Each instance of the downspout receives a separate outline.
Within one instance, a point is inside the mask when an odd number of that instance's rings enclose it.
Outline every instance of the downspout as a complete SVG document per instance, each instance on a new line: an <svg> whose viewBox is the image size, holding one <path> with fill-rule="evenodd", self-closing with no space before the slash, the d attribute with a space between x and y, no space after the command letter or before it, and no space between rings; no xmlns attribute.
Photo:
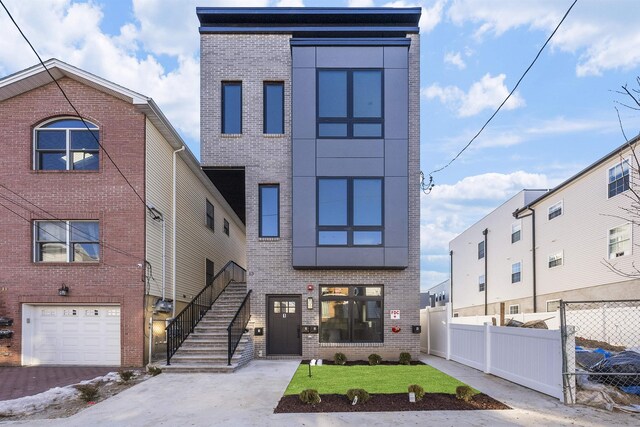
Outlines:
<svg viewBox="0 0 640 427"><path fill-rule="evenodd" d="M177 225L176 216L176 175L177 153L186 149L184 145L180 148L173 151L172 188L172 277L173 295L172 314L172 318L175 318L176 312L176 236L176 223Z"/></svg>
<svg viewBox="0 0 640 427"><path fill-rule="evenodd" d="M533 312L536 313L537 311L537 293L536 270L536 242L535 223L536 225L535 216L535 211L533 208L529 208L532 213L532 250L531 248L532 256L532 260L533 264L532 269L533 293Z"/></svg>
<svg viewBox="0 0 640 427"><path fill-rule="evenodd" d="M488 266L487 262L488 256L487 238L488 234L488 228L482 231L484 238L484 264L485 286L485 292L484 312L485 316L488 315L488 277L487 272Z"/></svg>
<svg viewBox="0 0 640 427"><path fill-rule="evenodd" d="M450 291L449 295L451 310L453 314L453 250L450 250L450 254L449 252L450 258Z"/></svg>

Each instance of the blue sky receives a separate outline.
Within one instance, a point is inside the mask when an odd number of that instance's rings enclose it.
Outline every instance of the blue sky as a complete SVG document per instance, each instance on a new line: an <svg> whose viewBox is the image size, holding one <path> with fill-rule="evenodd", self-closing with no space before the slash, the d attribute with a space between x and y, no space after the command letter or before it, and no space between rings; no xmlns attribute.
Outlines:
<svg viewBox="0 0 640 427"><path fill-rule="evenodd" d="M54 57L154 98L194 152L199 154L199 42L195 6L421 6L421 169L426 173L447 163L481 126L517 81L573 0L442 0L410 1L331 0L323 1L295 0L268 1L114 0L73 1L69 0L4 1L44 59ZM633 0L580 0L512 98L471 148L446 170L434 176L436 186L430 195L422 195L421 244L422 286L424 290L448 277L448 241L523 188L546 188L554 186L624 142L613 103L625 99L614 91L624 84L637 88L635 80L640 73L640 28L636 22L640 12L640 2ZM36 60L2 11L0 18L0 77L35 64ZM621 108L622 121L629 137L640 131L640 113Z"/></svg>

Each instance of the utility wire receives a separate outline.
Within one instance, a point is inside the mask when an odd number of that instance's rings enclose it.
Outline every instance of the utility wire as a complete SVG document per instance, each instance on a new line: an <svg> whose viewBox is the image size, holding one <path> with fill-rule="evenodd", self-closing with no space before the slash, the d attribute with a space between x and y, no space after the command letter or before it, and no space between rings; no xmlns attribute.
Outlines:
<svg viewBox="0 0 640 427"><path fill-rule="evenodd" d="M40 63L58 88L68 103L82 122L107 157L135 194L140 201L144 204L147 209L149 209L143 198L139 194L125 175L112 158L108 152L88 126L86 122L58 82L53 76L34 47L15 20L7 8L2 0L0 0L0 3L13 23L38 59Z"/></svg>
<svg viewBox="0 0 640 427"><path fill-rule="evenodd" d="M567 17L577 2L579 0L575 0L573 2L553 31L539 50L535 57L518 80L513 88L491 116L488 119L480 129L462 149L445 165L429 173L429 182L425 184L425 177L423 172L420 172L421 180L421 188L426 194L430 193L434 186L434 182L433 175L447 168L457 159L461 156L464 152L478 137L497 114L510 98L519 86L524 78L536 62L543 51Z"/></svg>

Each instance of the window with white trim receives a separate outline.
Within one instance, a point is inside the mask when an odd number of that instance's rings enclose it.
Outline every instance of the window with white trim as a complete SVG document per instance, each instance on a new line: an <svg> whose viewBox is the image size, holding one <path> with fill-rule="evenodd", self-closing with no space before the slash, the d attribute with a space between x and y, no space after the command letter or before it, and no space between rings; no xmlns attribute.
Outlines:
<svg viewBox="0 0 640 427"><path fill-rule="evenodd" d="M100 258L99 229L99 221L34 221L34 262L98 262Z"/></svg>
<svg viewBox="0 0 640 427"><path fill-rule="evenodd" d="M481 259L485 257L485 243L486 242L482 241L478 243L478 259Z"/></svg>
<svg viewBox="0 0 640 427"><path fill-rule="evenodd" d="M546 310L547 312L551 312L558 311L560 308L560 300L558 299L554 300L550 300L546 301Z"/></svg>
<svg viewBox="0 0 640 427"><path fill-rule="evenodd" d="M517 262L517 263L512 264L511 283L517 283L521 281L521 262Z"/></svg>
<svg viewBox="0 0 640 427"><path fill-rule="evenodd" d="M563 211L563 201L559 201L553 205L548 208L548 219L551 220L557 217L562 215Z"/></svg>
<svg viewBox="0 0 640 427"><path fill-rule="evenodd" d="M478 281L478 288L479 292L481 292L485 291L485 275L480 275Z"/></svg>
<svg viewBox="0 0 640 427"><path fill-rule="evenodd" d="M625 191L629 189L629 178L630 162L628 159L622 161L608 170L608 197L610 198Z"/></svg>
<svg viewBox="0 0 640 427"><path fill-rule="evenodd" d="M608 255L609 259L613 259L631 254L632 250L631 239L631 224L627 224L610 229L608 237Z"/></svg>
<svg viewBox="0 0 640 427"><path fill-rule="evenodd" d="M86 120L83 121L77 118L62 118L42 123L34 129L34 170L99 170L99 131L96 125Z"/></svg>
<svg viewBox="0 0 640 427"><path fill-rule="evenodd" d="M517 305L510 305L509 308L509 314L519 314L520 310L520 308L519 304L515 304Z"/></svg>
<svg viewBox="0 0 640 427"><path fill-rule="evenodd" d="M551 268L563 265L563 251L561 251L556 253L549 255L548 260L548 267Z"/></svg>
<svg viewBox="0 0 640 427"><path fill-rule="evenodd" d="M516 222L512 224L511 231L511 242L512 244L517 242L521 240L521 221L516 221Z"/></svg>

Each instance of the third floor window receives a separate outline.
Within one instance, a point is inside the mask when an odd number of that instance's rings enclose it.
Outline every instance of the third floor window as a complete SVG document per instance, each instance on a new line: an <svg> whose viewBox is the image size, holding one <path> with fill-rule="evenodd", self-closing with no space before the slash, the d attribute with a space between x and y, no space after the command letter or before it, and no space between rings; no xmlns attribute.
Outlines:
<svg viewBox="0 0 640 427"><path fill-rule="evenodd" d="M90 122L74 118L64 118L45 123L35 129L34 154L34 169L39 170L99 170L99 131L97 126Z"/></svg>
<svg viewBox="0 0 640 427"><path fill-rule="evenodd" d="M222 82L222 134L242 134L242 86L241 82Z"/></svg>

